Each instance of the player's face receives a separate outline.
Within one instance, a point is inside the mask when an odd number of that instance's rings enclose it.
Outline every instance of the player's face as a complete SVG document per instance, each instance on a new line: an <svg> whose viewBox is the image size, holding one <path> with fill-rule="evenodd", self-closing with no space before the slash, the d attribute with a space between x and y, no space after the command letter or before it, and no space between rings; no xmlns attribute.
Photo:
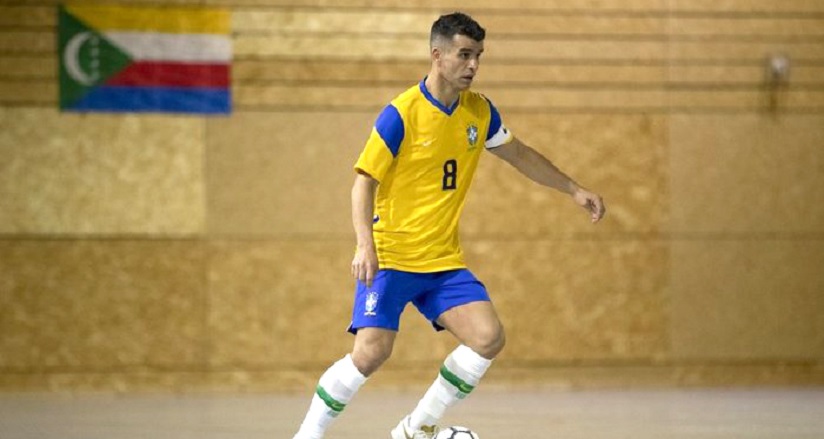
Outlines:
<svg viewBox="0 0 824 439"><path fill-rule="evenodd" d="M441 76L457 90L465 90L470 87L477 72L479 67L480 57L484 50L482 41L477 41L469 37L462 35L455 35L450 44L446 44L441 50L436 60L437 65Z"/></svg>

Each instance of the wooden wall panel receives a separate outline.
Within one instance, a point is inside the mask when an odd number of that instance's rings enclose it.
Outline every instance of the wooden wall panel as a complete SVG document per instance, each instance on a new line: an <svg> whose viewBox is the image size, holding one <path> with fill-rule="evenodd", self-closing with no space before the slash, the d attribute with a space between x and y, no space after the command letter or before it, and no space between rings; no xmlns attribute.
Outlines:
<svg viewBox="0 0 824 439"><path fill-rule="evenodd" d="M48 79L48 85L53 87L56 80L58 64L54 54L35 56L12 56L0 54L0 65L4 66L0 74L0 83L4 88L9 84L5 81L12 80L26 80L26 84L32 82L37 85L44 85L38 80Z"/></svg>
<svg viewBox="0 0 824 439"><path fill-rule="evenodd" d="M211 122L207 131L207 185L209 220L208 228L209 234L237 236L252 235L284 238L297 235L307 237L351 236L350 191L354 176L353 166L370 132L376 113L288 112L274 113L247 113Z"/></svg>
<svg viewBox="0 0 824 439"><path fill-rule="evenodd" d="M249 59L237 61L233 65L232 75L237 84L263 85L283 83L295 83L324 85L339 82L353 86L368 86L379 83L387 83L402 87L422 79L429 67L428 60L411 61L349 60L307 59Z"/></svg>
<svg viewBox="0 0 824 439"><path fill-rule="evenodd" d="M31 106L47 106L56 107L58 104L59 89L55 79L49 79L45 80L39 79L20 79L16 78L0 82L0 103L18 106L26 105Z"/></svg>
<svg viewBox="0 0 824 439"><path fill-rule="evenodd" d="M56 46L54 30L45 31L17 30L0 29L0 53L9 54L52 54L56 52Z"/></svg>
<svg viewBox="0 0 824 439"><path fill-rule="evenodd" d="M764 17L732 18L693 18L679 17L671 20L669 31L674 38L685 37L699 37L707 40L717 38L722 39L733 37L740 39L746 38L762 40L806 39L817 40L824 35L824 18L818 17L796 18L776 17L762 16Z"/></svg>
<svg viewBox="0 0 824 439"><path fill-rule="evenodd" d="M240 35L234 38L233 47L235 56L239 59L270 57L314 57L334 59L384 59L423 60L428 59L428 43L419 37L402 39L390 36L383 36L368 38L368 45L363 38L346 36L340 36L332 38L317 35L303 36L289 35L285 36L269 35Z"/></svg>
<svg viewBox="0 0 824 439"><path fill-rule="evenodd" d="M671 117L670 171L672 187L672 230L680 232L727 233L821 234L824 230L824 207L808 198L824 185L824 158L821 153L824 136L824 119L820 116L684 115Z"/></svg>
<svg viewBox="0 0 824 439"><path fill-rule="evenodd" d="M524 9L540 11L590 11L597 12L666 10L667 0L516 0L512 2L503 3L492 0L385 0L377 3L373 0L205 0L206 4L238 6L245 6L290 7L295 6L311 8L326 8L347 9L351 8L392 9L427 9L441 11L467 10L471 12L477 9L486 9L506 11ZM137 0L151 2L152 0Z"/></svg>
<svg viewBox="0 0 824 439"><path fill-rule="evenodd" d="M234 89L233 99L239 106L253 109L257 107L271 107L276 108L303 107L320 110L324 108L333 109L349 108L360 109L364 108L378 110L384 106L401 91L409 87L400 88L387 86L366 87L301 85L272 85L268 86L239 86Z"/></svg>
<svg viewBox="0 0 824 439"><path fill-rule="evenodd" d="M353 247L351 242L345 240L320 242L268 242L264 241L216 242L209 245L209 298L208 325L212 339L209 365L217 370L273 368L277 369L300 368L308 364L322 365L344 354L351 347L352 337L345 332L351 317L354 284L349 273Z"/></svg>
<svg viewBox="0 0 824 439"><path fill-rule="evenodd" d="M698 92L678 91L669 93L670 105L674 108L681 108L711 112L727 110L744 109L759 110L766 113L770 111L773 100L772 94L768 90L752 91L724 90ZM824 90L820 91L780 91L774 96L782 110L792 111L797 110L806 110L816 112L824 111Z"/></svg>
<svg viewBox="0 0 824 439"><path fill-rule="evenodd" d="M432 10L485 9L507 10L512 9L529 9L559 11L588 11L601 12L624 11L653 11L666 9L667 0L518 0L504 4L490 0L406 0L385 0L378 3L373 0L168 0L163 2L172 5L210 5L236 8L245 7L253 7L262 9L271 8L347 9L369 8L376 9L428 9ZM141 4L157 5L157 0L112 0L112 3ZM57 5L61 0L35 0L28 2L18 2L27 6L35 5ZM791 2L804 0L792 0Z"/></svg>
<svg viewBox="0 0 824 439"><path fill-rule="evenodd" d="M762 62L756 61L742 65L671 65L668 69L668 81L675 86L687 86L697 88L701 85L708 87L734 87L753 90L757 87L764 87L767 83L766 57ZM820 89L824 76L824 67L812 64L792 64L790 74L790 80L793 85L792 89L802 88L806 90Z"/></svg>
<svg viewBox="0 0 824 439"><path fill-rule="evenodd" d="M751 14L772 15L779 13L795 14L804 13L819 13L824 12L824 4L816 0L786 0L779 2L768 0L672 0L671 7L674 12L702 12L712 14L738 14L746 16Z"/></svg>
<svg viewBox="0 0 824 439"><path fill-rule="evenodd" d="M636 88L653 87L663 84L666 80L666 69L663 65L625 64L619 64L595 66L586 64L542 63L531 64L527 62L501 64L490 62L481 65L477 79L477 87L482 88L488 85L493 85L497 87L556 86L589 86L593 88Z"/></svg>
<svg viewBox="0 0 824 439"><path fill-rule="evenodd" d="M276 0L250 0L246 6L242 0L217 0L205 2L216 6L233 7L232 27L237 31L312 32L395 32L404 28L409 33L426 34L433 18L449 10L468 10L490 30L503 33L582 34L660 34L665 32L667 2L660 0L619 1L609 2L591 0L586 2L533 0L526 2L472 6L472 2L462 2L454 7L418 5L406 1L394 6L390 0L374 6L370 0L334 1L334 8L317 1L285 1L279 5ZM814 15L824 13L824 7L817 0L798 0L775 2L771 0L705 1L679 0L672 3L672 14L686 17L671 29L677 34L732 35L821 34L820 16ZM30 2L0 6L0 26L37 27L54 25L56 15L51 4L56 5L57 1L42 0L38 6ZM112 3L139 4L156 4L155 0L116 0ZM169 5L192 3L187 0L165 1ZM564 20L552 14L566 15ZM688 29L683 28L684 23L691 23ZM703 13L703 17L693 17L697 13Z"/></svg>
<svg viewBox="0 0 824 439"><path fill-rule="evenodd" d="M65 3L61 0L7 0L11 7L52 6ZM109 4L130 4L141 5L158 6L158 1L156 0L112 0ZM177 5L192 6L198 6L203 4L203 1L197 0L164 0L162 4L173 6Z"/></svg>
<svg viewBox="0 0 824 439"><path fill-rule="evenodd" d="M18 109L0 108L0 150L4 159L0 163L0 199L4 200L0 214L0 234L122 234L195 235L204 231L206 218L204 196L202 140L204 121L195 118L148 115L102 115L62 114L50 109Z"/></svg>
<svg viewBox="0 0 824 439"><path fill-rule="evenodd" d="M133 241L9 240L0 240L0 328L0 371L19 373L47 373L106 371L157 367L188 368L202 365L206 359L205 316L206 304L205 261L200 242L137 240Z"/></svg>
<svg viewBox="0 0 824 439"><path fill-rule="evenodd" d="M680 41L671 43L669 56L673 63L681 64L696 63L715 63L720 64L750 62L754 63L763 62L770 54L783 54L792 60L802 63L820 63L824 58L824 42L806 42L794 43L767 41Z"/></svg>
<svg viewBox="0 0 824 439"><path fill-rule="evenodd" d="M824 271L820 270L824 257L824 247L821 240L765 239L684 240L672 242L672 284L669 297L671 308L672 354L675 358L703 361L710 359L729 359L757 361L765 359L820 359L824 354L824 322L820 317L824 311Z"/></svg>
<svg viewBox="0 0 824 439"><path fill-rule="evenodd" d="M425 40L428 36L433 19L438 14L426 11L351 10L321 10L287 9L279 10L241 9L232 14L232 29L239 34L247 34L296 35L307 34L336 36L341 34L350 35L360 35L369 37L381 34L394 34L414 35Z"/></svg>
<svg viewBox="0 0 824 439"><path fill-rule="evenodd" d="M55 8L48 6L34 6L18 5L14 6L4 5L0 5L0 26L19 27L30 27L54 25L56 14Z"/></svg>

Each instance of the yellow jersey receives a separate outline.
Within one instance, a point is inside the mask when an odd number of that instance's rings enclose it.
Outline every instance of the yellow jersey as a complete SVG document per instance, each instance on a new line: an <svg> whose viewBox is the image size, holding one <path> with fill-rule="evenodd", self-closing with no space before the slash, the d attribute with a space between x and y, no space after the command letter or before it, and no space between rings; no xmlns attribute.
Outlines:
<svg viewBox="0 0 824 439"><path fill-rule="evenodd" d="M483 95L466 89L450 109L435 99L426 88L425 79L395 98L379 115L368 140L355 166L356 170L367 174L379 182L376 194L373 233L380 268L424 273L466 268L459 240L458 221L482 150L493 148L509 142L513 135L504 127L497 109Z"/></svg>

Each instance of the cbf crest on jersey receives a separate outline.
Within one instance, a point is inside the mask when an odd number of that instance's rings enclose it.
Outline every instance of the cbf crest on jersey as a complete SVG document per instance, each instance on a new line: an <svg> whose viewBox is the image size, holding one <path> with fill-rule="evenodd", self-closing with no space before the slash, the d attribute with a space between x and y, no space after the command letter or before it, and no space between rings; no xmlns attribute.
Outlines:
<svg viewBox="0 0 824 439"><path fill-rule="evenodd" d="M467 129L467 138L469 145L469 149L475 148L478 140L478 127L474 124L470 124Z"/></svg>
<svg viewBox="0 0 824 439"><path fill-rule="evenodd" d="M365 309L364 316L374 316L376 315L375 311L377 306L379 296L377 292L372 291L367 294L365 305Z"/></svg>

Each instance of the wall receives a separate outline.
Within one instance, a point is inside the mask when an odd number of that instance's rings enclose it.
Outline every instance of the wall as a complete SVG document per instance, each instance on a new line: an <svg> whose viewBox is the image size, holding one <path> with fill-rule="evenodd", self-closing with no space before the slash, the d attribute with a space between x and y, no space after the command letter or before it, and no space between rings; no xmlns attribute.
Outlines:
<svg viewBox="0 0 824 439"><path fill-rule="evenodd" d="M602 193L610 208L606 222L592 227L585 214L560 194L541 189L490 155L482 161L461 228L471 268L488 286L508 331L508 347L488 376L489 384L560 387L824 384L824 206L819 195L824 176L824 3L805 0L596 0L434 1L181 0L173 3L222 5L233 10L234 71L232 117L73 114L56 111L55 2L43 0L0 4L0 360L0 390L273 391L310 389L324 367L350 349L351 337L343 332L349 320L352 284L348 274L353 248L348 201L353 163L381 106L427 72L427 29L438 14L460 8L474 15L489 31L477 89L494 99L511 131L546 154L580 182ZM454 344L411 311L404 318L395 354L371 385L389 387L421 386ZM765 58L772 53L784 53L792 60L790 85L773 91L765 81Z"/></svg>

